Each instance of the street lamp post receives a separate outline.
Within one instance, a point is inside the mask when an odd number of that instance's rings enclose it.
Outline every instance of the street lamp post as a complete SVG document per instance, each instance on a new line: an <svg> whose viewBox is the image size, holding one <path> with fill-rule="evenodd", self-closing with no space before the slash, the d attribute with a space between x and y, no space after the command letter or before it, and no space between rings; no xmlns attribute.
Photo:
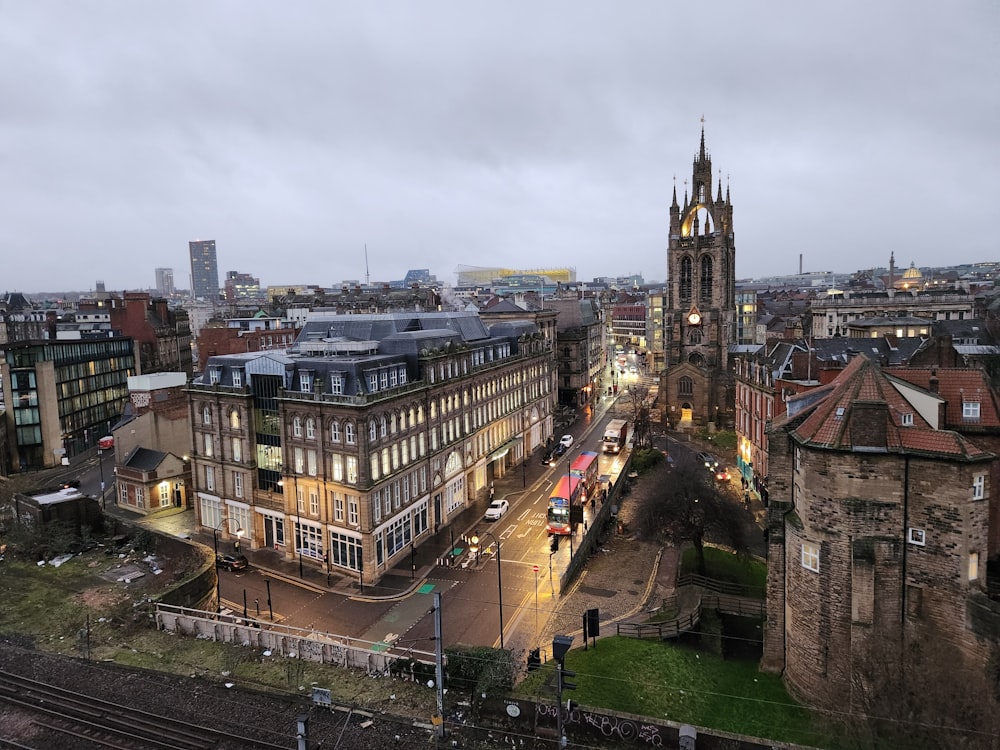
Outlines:
<svg viewBox="0 0 1000 750"><path fill-rule="evenodd" d="M218 544L218 531L223 523L227 523L231 519L225 518L220 521L213 529L213 545L216 558L216 583L217 605L217 613L221 611L221 591L220 578L218 574L218 557L219 553ZM242 538L243 530L239 522L236 522L237 530L237 540L235 550L240 551L239 540Z"/></svg>
<svg viewBox="0 0 1000 750"><path fill-rule="evenodd" d="M499 613L500 637L500 648L504 649L504 636L502 602L502 575L500 549L500 544L496 538L491 532L486 531L482 533L490 538L496 546L496 553L498 573L498 591ZM478 545L479 541L478 536L474 535L471 539L472 545Z"/></svg>

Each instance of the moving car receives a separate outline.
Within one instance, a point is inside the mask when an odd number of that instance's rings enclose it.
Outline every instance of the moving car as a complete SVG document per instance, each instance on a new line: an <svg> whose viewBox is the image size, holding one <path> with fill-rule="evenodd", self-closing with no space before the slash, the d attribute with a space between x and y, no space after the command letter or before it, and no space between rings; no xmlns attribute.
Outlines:
<svg viewBox="0 0 1000 750"><path fill-rule="evenodd" d="M720 466L715 468L715 477L717 481L722 482L728 482L730 479L730 474L728 468Z"/></svg>
<svg viewBox="0 0 1000 750"><path fill-rule="evenodd" d="M542 465L549 466L553 464L556 458L556 454L552 451L547 451L544 455L541 461Z"/></svg>
<svg viewBox="0 0 1000 750"><path fill-rule="evenodd" d="M485 514L485 519L489 521L495 521L500 519L509 508L509 502L505 499L495 499L490 504Z"/></svg>
<svg viewBox="0 0 1000 750"><path fill-rule="evenodd" d="M229 571L242 570L248 568L248 560L243 554L216 554L216 566Z"/></svg>
<svg viewBox="0 0 1000 750"><path fill-rule="evenodd" d="M718 460L713 456L706 452L701 452L697 454L698 460L704 464L710 471L715 471L719 464Z"/></svg>
<svg viewBox="0 0 1000 750"><path fill-rule="evenodd" d="M561 437L559 443L562 446L566 449L570 448L574 442L574 436L567 434Z"/></svg>

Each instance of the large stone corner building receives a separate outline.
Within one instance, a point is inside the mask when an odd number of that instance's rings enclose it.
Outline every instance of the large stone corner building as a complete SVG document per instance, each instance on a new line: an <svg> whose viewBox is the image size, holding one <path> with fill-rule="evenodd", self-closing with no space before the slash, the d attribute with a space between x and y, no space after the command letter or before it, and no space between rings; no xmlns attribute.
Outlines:
<svg viewBox="0 0 1000 750"><path fill-rule="evenodd" d="M727 348L735 334L735 252L732 207L728 187L724 198L720 179L714 199L712 195L712 165L702 129L700 148L694 159L690 196L685 188L683 205L678 204L676 184L671 207L667 267L667 306L664 312L664 367L660 389L666 419L677 428L723 426L732 422L733 386L727 363Z"/></svg>
<svg viewBox="0 0 1000 750"><path fill-rule="evenodd" d="M336 315L309 319L290 350L210 356L206 370L189 388L192 429L192 476L200 525L283 557L372 584L476 500L485 496L489 483L526 458L552 435L556 387L552 346L533 322L512 320L486 327L476 313L461 312Z"/></svg>
<svg viewBox="0 0 1000 750"><path fill-rule="evenodd" d="M857 354L832 383L790 398L786 414L773 422L769 431L769 485L767 613L762 668L783 674L790 691L810 702L852 702L852 690L874 654L901 654L906 646L927 642L939 648L944 641L971 663L986 666L1000 622L1000 614L986 595L987 536L993 454L979 448L958 432L941 428L940 397L884 373L874 361Z"/></svg>

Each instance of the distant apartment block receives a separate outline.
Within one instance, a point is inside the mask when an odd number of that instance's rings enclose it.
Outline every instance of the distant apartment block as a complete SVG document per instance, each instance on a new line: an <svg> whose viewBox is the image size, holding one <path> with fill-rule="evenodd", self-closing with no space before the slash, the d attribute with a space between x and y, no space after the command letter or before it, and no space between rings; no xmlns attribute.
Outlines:
<svg viewBox="0 0 1000 750"><path fill-rule="evenodd" d="M213 302L218 299L220 290L215 240L189 241L189 247L191 270L191 295L195 298Z"/></svg>
<svg viewBox="0 0 1000 750"><path fill-rule="evenodd" d="M175 294L174 271L170 268L155 268L156 291L159 296L170 297Z"/></svg>

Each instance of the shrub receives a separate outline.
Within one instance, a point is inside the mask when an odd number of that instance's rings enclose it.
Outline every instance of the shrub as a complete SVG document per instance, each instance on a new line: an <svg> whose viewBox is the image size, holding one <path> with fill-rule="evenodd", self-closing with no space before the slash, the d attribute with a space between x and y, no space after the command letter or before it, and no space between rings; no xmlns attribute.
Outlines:
<svg viewBox="0 0 1000 750"><path fill-rule="evenodd" d="M660 463L663 459L663 454L658 450L647 448L641 448L634 451L632 457L632 467L637 473L641 474Z"/></svg>

